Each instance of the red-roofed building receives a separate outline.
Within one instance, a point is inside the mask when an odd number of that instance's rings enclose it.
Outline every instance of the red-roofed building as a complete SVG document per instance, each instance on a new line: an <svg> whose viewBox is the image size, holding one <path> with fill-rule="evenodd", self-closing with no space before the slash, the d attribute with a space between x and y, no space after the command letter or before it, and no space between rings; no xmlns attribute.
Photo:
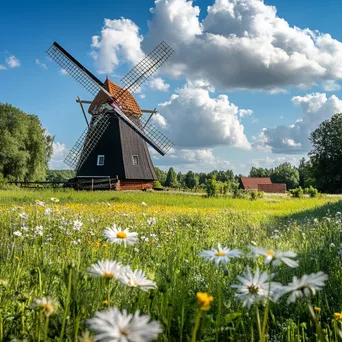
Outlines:
<svg viewBox="0 0 342 342"><path fill-rule="evenodd" d="M265 192L270 193L286 193L286 184L278 183L272 183L271 179L268 177L241 177L241 185L244 190L256 190Z"/></svg>

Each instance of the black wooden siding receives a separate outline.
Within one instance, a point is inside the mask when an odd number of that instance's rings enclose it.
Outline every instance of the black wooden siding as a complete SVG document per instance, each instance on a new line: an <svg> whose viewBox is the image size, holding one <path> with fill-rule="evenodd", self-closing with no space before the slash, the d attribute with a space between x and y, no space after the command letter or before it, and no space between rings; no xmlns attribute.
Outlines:
<svg viewBox="0 0 342 342"><path fill-rule="evenodd" d="M130 128L115 116L111 116L110 124L96 146L90 154L77 173L77 177L104 176L117 177L122 180L126 179L147 180L155 180L157 178L146 143L143 139ZM97 166L97 155L105 155L104 166ZM137 155L139 160L139 165L133 165L132 155Z"/></svg>

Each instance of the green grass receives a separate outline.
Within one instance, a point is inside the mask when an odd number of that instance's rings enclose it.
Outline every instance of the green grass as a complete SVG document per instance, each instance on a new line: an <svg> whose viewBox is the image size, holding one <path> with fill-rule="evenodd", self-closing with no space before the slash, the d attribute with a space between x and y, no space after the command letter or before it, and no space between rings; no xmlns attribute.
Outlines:
<svg viewBox="0 0 342 342"><path fill-rule="evenodd" d="M296 251L300 267L293 269L284 266L274 267L275 280L285 284L291 281L293 275L301 276L308 273L322 271L328 274L329 278L324 289L310 299L312 305L321 309L317 319L327 341L338 341L337 333L340 323L332 319L335 312L342 312L341 279L342 256L337 253L342 242L341 229L342 197L331 197L295 199L284 196L269 196L255 201L227 198L204 198L198 195L170 193L118 192L84 192L39 190L0 190L0 341L22 340L35 341L42 340L61 341L77 341L77 336L88 329L86 321L97 311L107 309L105 301L110 293L110 304L133 313L138 310L160 322L164 329L158 341L190 341L198 308L196 301L196 292L207 292L215 298L209 311L203 312L197 335L199 341L259 341L255 307L248 311L236 298L236 292L230 285L238 283L237 276L243 273L248 264L254 271L257 265L264 270L269 270L261 258L256 261L246 257L234 259L224 267L203 260L198 254L204 249L209 249L218 244L247 251L247 246L254 243L261 247ZM287 304L285 298L276 303L271 303L265 341L319 341L306 302L301 299L294 304ZM156 282L158 289L144 292L137 288L130 288L113 281L107 284L105 280L92 278L86 270L90 265L102 259L111 259L145 271L149 278ZM104 229L114 224L129 229L148 239L128 248L108 243L101 237ZM45 315L31 307L35 299L51 295L59 304L47 322ZM38 225L43 225L44 236L32 236ZM80 231L71 228L75 219L82 221L83 225ZM35 199L46 201L45 208L34 204ZM28 219L24 221L18 215L23 212L28 213ZM50 197L59 197L60 203L56 204L50 201ZM151 226L147 221L153 216L157 223ZM52 215L43 214L46 208L52 208ZM20 230L24 236L13 235ZM260 305L261 315L265 308Z"/></svg>

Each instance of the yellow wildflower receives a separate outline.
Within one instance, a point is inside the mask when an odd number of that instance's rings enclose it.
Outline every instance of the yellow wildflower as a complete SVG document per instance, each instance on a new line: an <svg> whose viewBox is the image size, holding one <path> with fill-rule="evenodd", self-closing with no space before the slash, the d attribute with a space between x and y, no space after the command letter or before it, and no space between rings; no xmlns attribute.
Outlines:
<svg viewBox="0 0 342 342"><path fill-rule="evenodd" d="M319 307L314 307L314 310L319 313L320 311L321 313L321 308Z"/></svg>
<svg viewBox="0 0 342 342"><path fill-rule="evenodd" d="M198 304L200 305L200 310L206 311L210 309L210 307L211 301L215 300L213 296L209 296L207 293L197 292L196 296Z"/></svg>
<svg viewBox="0 0 342 342"><path fill-rule="evenodd" d="M342 321L342 313L334 313L334 319L337 321Z"/></svg>

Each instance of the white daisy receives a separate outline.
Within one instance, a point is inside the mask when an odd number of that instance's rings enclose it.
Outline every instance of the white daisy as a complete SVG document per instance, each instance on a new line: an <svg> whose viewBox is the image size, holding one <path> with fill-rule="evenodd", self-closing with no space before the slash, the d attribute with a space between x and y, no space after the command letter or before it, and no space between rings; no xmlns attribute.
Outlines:
<svg viewBox="0 0 342 342"><path fill-rule="evenodd" d="M51 215L52 213L52 209L50 208L46 208L44 212L45 215Z"/></svg>
<svg viewBox="0 0 342 342"><path fill-rule="evenodd" d="M78 231L81 230L81 229L83 225L83 223L79 220L74 220L73 225L73 229Z"/></svg>
<svg viewBox="0 0 342 342"><path fill-rule="evenodd" d="M13 235L20 237L22 236L22 233L19 231L15 231L14 230Z"/></svg>
<svg viewBox="0 0 342 342"><path fill-rule="evenodd" d="M55 310L57 305L55 301L52 298L48 297L43 297L43 298L35 300L32 305L33 308L38 308L47 316L49 316L54 313Z"/></svg>
<svg viewBox="0 0 342 342"><path fill-rule="evenodd" d="M152 217L151 218L147 220L147 223L150 225L155 225L157 221L156 218Z"/></svg>
<svg viewBox="0 0 342 342"><path fill-rule="evenodd" d="M126 269L121 275L119 280L124 284L130 287L138 287L145 291L147 291L151 289L155 289L157 287L155 283L147 278L142 270L136 270L134 271L130 269Z"/></svg>
<svg viewBox="0 0 342 342"><path fill-rule="evenodd" d="M54 197L50 198L51 201L57 203L61 201L57 198L52 198Z"/></svg>
<svg viewBox="0 0 342 342"><path fill-rule="evenodd" d="M138 241L138 236L137 238L138 233L134 232L129 232L129 227L124 230L122 230L114 224L111 228L106 228L103 234L104 237L108 240L113 243L122 244L122 242L125 246L129 245L133 245L137 243Z"/></svg>
<svg viewBox="0 0 342 342"><path fill-rule="evenodd" d="M295 302L297 298L305 297L309 297L316 294L316 290L317 291L321 290L325 285L325 281L329 278L326 274L321 271L316 273L312 273L308 275L304 275L299 279L294 275L292 282L287 285L288 286L283 287L281 294L282 295L286 293L291 292L289 299L288 297L288 302Z"/></svg>
<svg viewBox="0 0 342 342"><path fill-rule="evenodd" d="M218 248L216 249L212 247L211 250L205 250L200 253L200 256L204 257L206 260L213 261L218 265L221 261L224 265L225 264L230 261L230 258L240 257L243 253L242 251L236 249L232 250L228 248L224 247L223 246L222 248L220 244L218 244Z"/></svg>
<svg viewBox="0 0 342 342"><path fill-rule="evenodd" d="M247 306L249 308L255 303L264 303L267 299L274 300L275 291L279 291L279 288L281 288L281 284L273 282L270 282L272 276L264 272L260 274L258 267L254 275L253 275L247 265L247 270L243 276L239 276L237 277L241 284L236 284L232 285L233 288L237 288L238 295L238 299L242 302L243 306Z"/></svg>
<svg viewBox="0 0 342 342"><path fill-rule="evenodd" d="M251 246L247 247L252 251L253 255L252 254L253 257L264 256L265 258L265 264L273 263L271 264L274 265L280 265L282 262L288 266L292 268L298 267L299 265L297 261L291 259L296 257L298 255L297 254L291 251L276 251L269 249L259 248Z"/></svg>
<svg viewBox="0 0 342 342"><path fill-rule="evenodd" d="M147 203L143 202L140 203L144 206L147 206Z"/></svg>
<svg viewBox="0 0 342 342"><path fill-rule="evenodd" d="M121 275L121 271L123 267L122 265L114 261L110 260L105 260L103 261L99 261L95 264L93 264L88 268L88 272L94 277L101 277L105 278L109 280L113 279L114 280L118 279Z"/></svg>
<svg viewBox="0 0 342 342"><path fill-rule="evenodd" d="M35 203L40 206L44 207L45 206L45 202L39 200L35 200Z"/></svg>
<svg viewBox="0 0 342 342"><path fill-rule="evenodd" d="M118 308L114 307L107 310L96 312L94 317L87 321L91 330L95 331L94 341L111 342L147 342L156 340L162 331L161 324L157 321L151 321L149 316L145 315L140 316L138 310L134 315L130 314L125 310L121 313Z"/></svg>
<svg viewBox="0 0 342 342"><path fill-rule="evenodd" d="M27 220L29 216L24 212L23 212L19 214L19 217L23 220Z"/></svg>

